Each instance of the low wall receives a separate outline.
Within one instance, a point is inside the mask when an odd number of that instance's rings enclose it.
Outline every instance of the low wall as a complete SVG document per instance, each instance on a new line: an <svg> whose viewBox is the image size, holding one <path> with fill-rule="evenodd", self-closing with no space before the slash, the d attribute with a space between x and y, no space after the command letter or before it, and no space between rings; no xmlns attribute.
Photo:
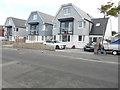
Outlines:
<svg viewBox="0 0 120 90"><path fill-rule="evenodd" d="M14 41L0 41L0 45L10 45L14 43Z"/></svg>
<svg viewBox="0 0 120 90"><path fill-rule="evenodd" d="M15 43L14 42L13 47L25 48L32 49L37 49L46 50L55 51L55 49L56 48L52 47L39 43Z"/></svg>
<svg viewBox="0 0 120 90"><path fill-rule="evenodd" d="M17 39L16 38L15 43L25 43L26 39Z"/></svg>

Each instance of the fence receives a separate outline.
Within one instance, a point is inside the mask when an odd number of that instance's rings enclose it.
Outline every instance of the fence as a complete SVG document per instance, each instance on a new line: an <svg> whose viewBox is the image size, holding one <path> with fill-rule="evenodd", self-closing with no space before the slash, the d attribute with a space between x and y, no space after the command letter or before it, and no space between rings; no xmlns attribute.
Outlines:
<svg viewBox="0 0 120 90"><path fill-rule="evenodd" d="M10 45L14 43L14 41L0 41L0 45Z"/></svg>
<svg viewBox="0 0 120 90"><path fill-rule="evenodd" d="M16 38L15 43L25 43L26 39L17 39Z"/></svg>
<svg viewBox="0 0 120 90"><path fill-rule="evenodd" d="M15 43L14 42L13 47L25 48L32 49L37 49L46 50L55 51L55 49L56 48L52 47L39 43Z"/></svg>

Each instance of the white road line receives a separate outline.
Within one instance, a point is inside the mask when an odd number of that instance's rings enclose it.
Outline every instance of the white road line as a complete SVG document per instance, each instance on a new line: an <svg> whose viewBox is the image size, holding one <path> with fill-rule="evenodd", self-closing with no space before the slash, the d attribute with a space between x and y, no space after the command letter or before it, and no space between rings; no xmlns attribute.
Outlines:
<svg viewBox="0 0 120 90"><path fill-rule="evenodd" d="M74 53L79 53L86 54L93 55L93 53L85 52L81 51L83 52L79 51L75 50L77 51L70 50L72 51L67 50L69 51L65 50L56 50L57 52L61 52Z"/></svg>
<svg viewBox="0 0 120 90"><path fill-rule="evenodd" d="M9 65L18 63L20 61L11 61L13 62L9 62L4 64L0 64L0 67L7 66Z"/></svg>
<svg viewBox="0 0 120 90"><path fill-rule="evenodd" d="M60 55L56 55L48 54L46 55L55 56L63 57L67 58L80 60L84 61L95 62L105 63L110 64L120 64L117 62L107 61L103 60L101 61L89 59L81 58L77 58L69 56Z"/></svg>

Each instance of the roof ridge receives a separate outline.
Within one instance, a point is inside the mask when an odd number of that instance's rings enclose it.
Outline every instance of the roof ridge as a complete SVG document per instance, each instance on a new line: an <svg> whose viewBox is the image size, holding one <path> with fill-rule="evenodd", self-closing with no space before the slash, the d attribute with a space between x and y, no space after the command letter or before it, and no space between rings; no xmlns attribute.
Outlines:
<svg viewBox="0 0 120 90"><path fill-rule="evenodd" d="M10 18L21 20L25 21L27 20L23 19L12 17L7 17Z"/></svg>
<svg viewBox="0 0 120 90"><path fill-rule="evenodd" d="M37 11L37 12L48 15L54 17L54 16L47 13L41 12L42 11Z"/></svg>

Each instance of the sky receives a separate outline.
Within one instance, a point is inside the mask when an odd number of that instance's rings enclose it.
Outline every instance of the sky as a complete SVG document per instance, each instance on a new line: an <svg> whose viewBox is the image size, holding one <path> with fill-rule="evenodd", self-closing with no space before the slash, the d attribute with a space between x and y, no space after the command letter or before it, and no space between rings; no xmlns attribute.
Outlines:
<svg viewBox="0 0 120 90"><path fill-rule="evenodd" d="M72 3L81 9L88 13L95 18L103 18L103 14L100 14L99 10L98 9L101 5L105 5L107 2L112 1L117 7L120 0L0 0L0 8L1 12L0 17L0 25L4 25L5 22L7 17L13 17L27 20L29 16L32 11L39 11L55 16L62 4ZM111 16L112 25L112 29L113 31L117 31L118 33L118 18L112 17Z"/></svg>

